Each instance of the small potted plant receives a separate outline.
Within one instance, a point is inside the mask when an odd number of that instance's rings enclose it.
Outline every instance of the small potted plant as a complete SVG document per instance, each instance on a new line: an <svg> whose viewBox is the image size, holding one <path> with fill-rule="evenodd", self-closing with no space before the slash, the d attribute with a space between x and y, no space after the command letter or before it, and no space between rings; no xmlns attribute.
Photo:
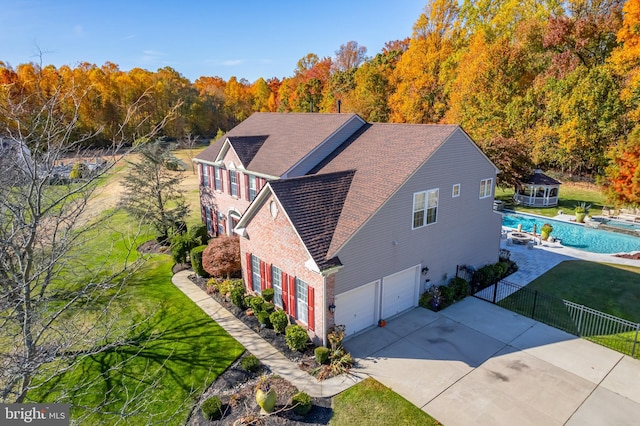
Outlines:
<svg viewBox="0 0 640 426"><path fill-rule="evenodd" d="M584 223L584 220L586 216L589 212L591 205L587 205L586 203L582 202L577 205L576 205L574 210L576 218L576 222L580 223Z"/></svg>
<svg viewBox="0 0 640 426"><path fill-rule="evenodd" d="M548 223L545 223L541 228L541 239L547 241L553 229L552 225Z"/></svg>
<svg viewBox="0 0 640 426"><path fill-rule="evenodd" d="M382 319L381 318L378 322L378 326L381 327L385 327L387 323L386 324L386 320Z"/></svg>

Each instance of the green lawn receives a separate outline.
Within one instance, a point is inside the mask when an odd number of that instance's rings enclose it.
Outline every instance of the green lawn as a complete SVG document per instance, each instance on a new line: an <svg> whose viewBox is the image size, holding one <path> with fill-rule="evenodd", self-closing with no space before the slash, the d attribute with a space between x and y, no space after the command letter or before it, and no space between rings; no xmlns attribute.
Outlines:
<svg viewBox="0 0 640 426"><path fill-rule="evenodd" d="M636 323L640 322L640 268L576 260L563 262L532 282L523 289L500 301L498 305L572 333L577 333L577 324L571 317L562 300L567 300ZM602 335L591 334L583 327L580 334L585 338L630 355L635 337L635 332L620 332L622 329L613 329ZM640 350L636 350L635 357L640 359Z"/></svg>
<svg viewBox="0 0 640 426"><path fill-rule="evenodd" d="M496 188L496 199L504 201L508 207L517 211L545 216L552 217L558 214L558 210L563 210L565 213L572 214L576 205L583 202L591 205L590 214L595 215L600 214L602 208L606 203L605 198L601 191L594 186L589 187L574 185L576 184L567 183L560 186L559 195L559 205L555 207L543 208L536 208L521 206L514 206L513 199L514 192L513 188L509 189L504 189Z"/></svg>
<svg viewBox="0 0 640 426"><path fill-rule="evenodd" d="M116 424L120 415L91 414L92 409L102 404L104 400L110 401L103 409L117 414L121 411L135 413L126 419L127 424L184 424L193 405L204 389L242 353L245 349L171 283L171 258L167 255L154 255L126 281L119 299L110 307L118 316L117 326L140 324L129 333L130 344L110 349L97 355L81 356L78 364L66 374L61 375L55 383L49 383L27 395L31 401L52 401L66 393L73 405L72 418L81 419L83 424ZM136 242L133 227L128 225L131 221L122 213L117 213L102 225L102 230L94 235L82 249L94 264L105 262L115 267L125 261L128 246L145 240L149 235L140 235ZM102 306L88 306L83 314L90 320Z"/></svg>
<svg viewBox="0 0 640 426"><path fill-rule="evenodd" d="M390 389L371 378L367 378L358 384L335 396L333 400L334 415L331 420L331 425L346 426L374 425L379 426L430 425L441 425L438 421Z"/></svg>

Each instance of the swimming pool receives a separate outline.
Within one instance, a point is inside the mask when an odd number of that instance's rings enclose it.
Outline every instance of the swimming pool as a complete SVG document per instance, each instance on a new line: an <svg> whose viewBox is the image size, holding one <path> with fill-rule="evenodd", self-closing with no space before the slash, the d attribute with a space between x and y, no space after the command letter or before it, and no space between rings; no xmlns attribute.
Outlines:
<svg viewBox="0 0 640 426"><path fill-rule="evenodd" d="M585 226L541 217L517 213L504 212L503 217L503 226L517 229L518 225L522 223L522 230L528 232L532 232L534 223L536 226L538 235L541 228L544 223L549 223L554 227L551 236L561 240L562 245L590 252L607 254L640 251L640 237L590 228Z"/></svg>

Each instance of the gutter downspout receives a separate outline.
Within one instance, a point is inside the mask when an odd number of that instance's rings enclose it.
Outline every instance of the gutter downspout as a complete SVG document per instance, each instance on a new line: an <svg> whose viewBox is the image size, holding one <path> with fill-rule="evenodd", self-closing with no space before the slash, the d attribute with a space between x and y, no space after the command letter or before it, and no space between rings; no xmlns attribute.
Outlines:
<svg viewBox="0 0 640 426"><path fill-rule="evenodd" d="M323 288L322 307L323 325L322 342L323 346L327 347L327 320L326 313L327 309L326 286L326 277L323 273Z"/></svg>

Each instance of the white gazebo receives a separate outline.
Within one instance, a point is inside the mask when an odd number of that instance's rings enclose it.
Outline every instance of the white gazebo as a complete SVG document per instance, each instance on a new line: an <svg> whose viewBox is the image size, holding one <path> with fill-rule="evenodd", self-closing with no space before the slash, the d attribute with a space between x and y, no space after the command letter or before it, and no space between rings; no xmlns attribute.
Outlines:
<svg viewBox="0 0 640 426"><path fill-rule="evenodd" d="M538 168L530 177L517 184L515 190L514 199L517 204L534 207L552 207L558 205L558 197L560 182L546 175Z"/></svg>

